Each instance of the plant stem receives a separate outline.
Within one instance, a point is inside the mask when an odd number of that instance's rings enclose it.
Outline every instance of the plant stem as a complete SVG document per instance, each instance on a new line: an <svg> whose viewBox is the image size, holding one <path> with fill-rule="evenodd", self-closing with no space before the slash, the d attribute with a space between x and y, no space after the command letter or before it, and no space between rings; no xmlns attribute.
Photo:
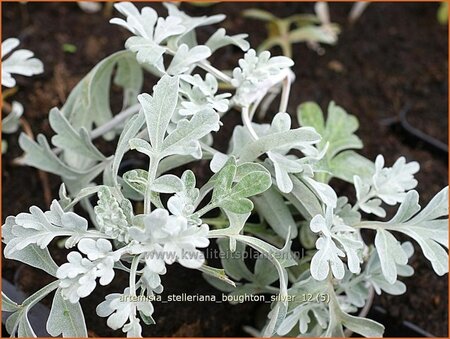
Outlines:
<svg viewBox="0 0 450 339"><path fill-rule="evenodd" d="M250 134L254 140L258 140L259 138L253 128L251 124L251 121L249 115L249 110L247 106L246 106L242 108L241 116L244 124L248 130Z"/></svg>
<svg viewBox="0 0 450 339"><path fill-rule="evenodd" d="M377 226L377 222L373 221L364 221L357 224L353 225L354 228L361 229L369 229L376 230L380 227Z"/></svg>
<svg viewBox="0 0 450 339"><path fill-rule="evenodd" d="M232 80L233 79L218 69L214 67L205 61L196 62L198 63L196 64L201 68L215 76L218 79L223 81L227 83L231 83Z"/></svg>
<svg viewBox="0 0 450 339"><path fill-rule="evenodd" d="M283 81L282 88L282 92L280 101L279 112L287 112L288 103L291 85L291 80L289 74L288 74Z"/></svg>
<svg viewBox="0 0 450 339"><path fill-rule="evenodd" d="M207 152L211 154L212 155L216 154L214 153L219 153L219 152L210 146L206 144L205 143L200 141L201 142L199 142L202 149Z"/></svg>
<svg viewBox="0 0 450 339"><path fill-rule="evenodd" d="M158 166L160 159L156 157L151 157L150 160L146 189L144 199L144 213L147 214L151 213L151 187L156 177Z"/></svg>
<svg viewBox="0 0 450 339"><path fill-rule="evenodd" d="M94 139L102 135L111 130L118 125L124 121L129 117L140 111L141 106L138 102L138 104L133 105L122 111L116 115L110 120L106 123L98 127L91 132L91 138Z"/></svg>
<svg viewBox="0 0 450 339"><path fill-rule="evenodd" d="M251 109L249 113L249 119L252 120L258 107L262 101L265 97L264 95L263 97L261 97L253 104Z"/></svg>
<svg viewBox="0 0 450 339"><path fill-rule="evenodd" d="M129 280L130 294L131 296L135 296L136 294L136 274L137 270L142 254L141 254L137 256L133 258L133 259L130 270L130 276Z"/></svg>
<svg viewBox="0 0 450 339"><path fill-rule="evenodd" d="M200 217L210 211L216 207L217 207L217 206L213 204L209 204L205 206L194 214L197 214L199 218Z"/></svg>
<svg viewBox="0 0 450 339"><path fill-rule="evenodd" d="M24 301L19 305L24 306L28 306L28 308L31 308L53 291L57 289L59 285L59 280L57 280L45 286L30 296Z"/></svg>

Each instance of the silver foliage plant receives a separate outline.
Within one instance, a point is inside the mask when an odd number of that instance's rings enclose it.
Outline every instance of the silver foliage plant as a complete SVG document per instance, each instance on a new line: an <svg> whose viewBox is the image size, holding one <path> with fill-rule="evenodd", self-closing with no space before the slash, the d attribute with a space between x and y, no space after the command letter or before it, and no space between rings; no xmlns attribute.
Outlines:
<svg viewBox="0 0 450 339"><path fill-rule="evenodd" d="M28 76L39 74L43 72L43 63L38 59L34 57L34 53L32 51L24 49L14 50L19 46L20 42L17 38L9 38L2 42L1 49L1 72L2 74L1 85L7 88L13 88L16 84L13 74ZM2 119L2 133L9 134L17 132L20 125L20 119L24 111L23 105L16 101L12 101L11 110L7 116ZM2 153L7 152L7 142L2 139Z"/></svg>
<svg viewBox="0 0 450 339"><path fill-rule="evenodd" d="M286 111L290 85L294 78L291 59L251 50L244 34L230 36L220 27L203 43L197 42L196 29L223 21L224 16L190 17L172 4L165 4L169 15L160 18L150 6L139 11L132 3L119 3L114 6L124 17L110 20L132 32L123 50L104 59L74 88L64 106L50 110L49 121L55 133L50 142L41 134L34 141L22 133L19 143L25 153L23 163L60 176L63 182L59 194L46 212L33 205L27 212L7 217L2 229L5 257L39 268L54 277L54 281L29 297L20 305L3 295L3 310L10 313L5 325L9 333L21 337L35 336L27 316L28 310L50 293L55 292L46 331L52 336L87 337L87 330L79 301L113 280L117 269L129 274L129 285L108 296L97 308L97 315L104 318L110 328L123 331L129 337L141 337L143 325L154 324L158 312L150 298L163 292L163 276L175 262L187 268L201 271L207 281L220 290L233 295L265 293L275 297L263 329L246 328L251 334L266 336L344 336L344 329L369 337L382 337L384 326L357 314L375 293L404 294L407 286L398 278L414 275L408 261L413 253L412 243L396 239L401 232L416 241L438 276L448 271L448 187L443 189L421 210L414 175L419 169L419 164L401 157L390 167L380 154L374 162L355 152L364 146L356 133L358 120L331 101L325 115L317 104L310 102L299 105L296 123ZM227 153L222 153L212 147L214 135L222 126L221 117L233 109L241 112L242 125L235 126ZM236 45L244 54L232 72L218 70L207 60L214 52L228 45ZM170 173L174 169L199 160L207 161L213 174L201 188L197 186L195 173L187 169L180 177ZM119 175L119 168L126 153L131 150L143 153L149 160L148 169L136 168ZM354 185L356 203L352 206L346 197L339 197L329 183L333 177ZM113 114L109 96L111 81L123 88L124 101L121 113ZM215 241L225 255L221 257L222 268L208 266L203 250ZM69 252L66 263L59 266L52 259L48 246L62 239ZM281 96L279 111L273 112L270 125L253 122L255 114L265 114L270 102L278 92ZM106 155L95 146L91 139L115 140L116 135L118 140L114 154ZM251 269L238 254L250 247L262 254ZM144 76L150 74L159 78L151 94L140 94ZM307 252L302 258L293 254L291 244L297 237ZM367 243L360 234L368 229L375 231L375 243ZM397 214L386 221L385 205L398 206ZM79 203L90 220L75 212ZM231 93L219 91L220 84L225 84Z"/></svg>

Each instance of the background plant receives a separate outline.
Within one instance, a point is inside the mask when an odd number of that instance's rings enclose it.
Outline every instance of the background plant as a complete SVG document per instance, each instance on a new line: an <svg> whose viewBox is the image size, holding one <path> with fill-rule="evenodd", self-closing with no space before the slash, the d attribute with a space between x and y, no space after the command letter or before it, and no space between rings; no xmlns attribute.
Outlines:
<svg viewBox="0 0 450 339"><path fill-rule="evenodd" d="M108 296L97 310L99 316L108 317L108 325L132 336L140 335L141 321L152 323L153 308L149 302L120 303L121 295L161 293L161 276L175 260L188 267L201 269L217 287L243 291L279 293L281 301L274 303L264 335L302 333L339 335L344 327L368 336L381 335L382 326L371 321L349 315L364 304L372 285L378 292L403 293L405 287L396 277L412 274L405 262L412 253L410 244L399 245L390 231L406 233L417 240L439 274L445 273L447 256L440 244L446 246L447 221L438 218L447 214L447 190L443 190L418 215L417 195L412 189L417 184L412 177L419 167L402 159L387 169L381 156L374 164L351 150L362 147L362 142L353 133L358 127L356 119L334 104L330 104L326 121L320 108L311 102L300 106L297 118L303 127L291 130L291 118L286 113L291 60L249 50L231 78L206 62L208 52L213 50L211 39L201 46L182 44L193 40L183 29L220 20L220 16L192 20L168 4L172 19L158 20L151 9L139 12L127 3L117 7L129 16L127 21L114 20L136 34L126 42L144 66L135 62L134 53L120 52L98 65L75 89L62 111L52 110L49 118L56 134L51 143L60 149L52 151L44 137L38 137L38 143L22 137L22 145L27 152L24 162L60 175L64 181L59 197L45 214L35 207L6 221L4 228L5 255L52 272L58 279L19 306L4 298L12 314L8 321L10 330L29 337L32 333L26 317L27 310L50 291L57 289L48 328L51 335L85 336L78 299L91 294L99 277L100 284L109 284L116 268L130 272L129 290ZM241 261L223 262L225 272L204 265L197 249L208 246L208 238L220 237L220 248L237 251L241 246L252 246L265 255L251 272ZM217 152L210 146L211 133L219 128L219 119L232 105L242 111L243 126L236 126L227 155ZM198 158L210 159L214 174L206 185L197 189L193 172L187 171L179 178L163 172ZM282 87L281 106L270 125L251 123L260 102L275 87ZM126 84L124 110L113 118L105 92L116 64L116 84ZM56 236L67 237L66 246L79 248L68 256L68 263L56 268L47 254L46 246ZM117 171L123 155L131 147L149 156L149 169L133 169L118 178ZM327 184L332 176L355 183L357 203L352 207ZM402 201L398 215L386 223L361 221L358 210L383 216L382 202L392 205ZM89 140L90 135L111 138L121 132L114 157L102 155ZM161 77L151 96L143 94L134 100L142 82L142 66ZM290 254L290 240L298 233L305 247L312 247L311 255L298 262ZM376 248L368 246L360 238L360 229L374 228L377 232ZM325 297L311 302L287 303L285 296L306 293ZM217 93L217 78L236 87L232 97ZM79 202L90 212L92 228L88 228L88 221L71 210ZM246 223L252 210L262 220L256 229ZM144 200L144 215L133 211L131 200ZM161 40L164 24L169 21L176 32ZM223 31L222 37L247 49L242 37L226 37ZM195 67L206 69L210 75L201 76L190 72ZM178 254L184 250L193 254L193 260L184 261ZM102 185L89 186L99 173L103 174ZM98 202L94 207L85 197L98 193ZM223 285L222 281L230 283L230 277L238 281L237 288ZM287 242L281 251L272 245ZM204 215L211 211L218 211L206 220ZM274 208L275 212L267 214L267 206ZM161 198L170 195L166 205ZM264 263L270 259L274 267ZM36 253L46 260L37 260ZM280 288L272 286L278 280ZM130 117L125 126L118 127Z"/></svg>
<svg viewBox="0 0 450 339"><path fill-rule="evenodd" d="M28 76L39 74L43 72L43 64L39 59L32 57L34 56L33 52L25 49L15 50L21 42L15 38L9 38L2 42L2 86L10 89L10 92L3 92L2 99L2 108L9 106L9 113L6 117L2 119L2 133L10 134L16 132L19 128L19 120L23 113L24 109L21 103L13 100L12 105L7 104L4 100L16 91L15 87L16 83L13 74ZM2 140L2 153L6 152L7 148L7 144L6 141Z"/></svg>

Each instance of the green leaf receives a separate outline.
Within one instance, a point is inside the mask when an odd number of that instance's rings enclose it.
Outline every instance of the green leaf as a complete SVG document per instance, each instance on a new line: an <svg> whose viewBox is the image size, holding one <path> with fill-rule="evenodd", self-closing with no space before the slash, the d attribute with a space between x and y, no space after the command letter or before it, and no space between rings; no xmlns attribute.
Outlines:
<svg viewBox="0 0 450 339"><path fill-rule="evenodd" d="M236 287L235 283L231 280L229 278L226 274L224 269L219 269L215 268L205 265L203 265L198 269L206 275L210 277L212 277L221 281L233 287Z"/></svg>
<svg viewBox="0 0 450 339"><path fill-rule="evenodd" d="M84 316L79 302L73 304L69 301L64 299L61 294L61 290L58 288L55 294L52 305L46 328L49 334L56 337L62 334L63 337L75 338L88 337Z"/></svg>
<svg viewBox="0 0 450 339"><path fill-rule="evenodd" d="M212 204L234 213L242 214L250 212L253 208L253 203L247 198L261 193L267 190L271 185L271 177L268 171L254 171L247 174L238 182L233 186L232 185L236 175L237 168L235 158L232 156L225 166L218 173L214 183L213 195L211 201Z"/></svg>
<svg viewBox="0 0 450 339"><path fill-rule="evenodd" d="M125 173L123 176L124 181L136 191L144 195L145 193L146 188L147 184L148 172L145 170L139 169L135 169L137 170L132 170Z"/></svg>
<svg viewBox="0 0 450 339"><path fill-rule="evenodd" d="M254 8L252 9L243 10L242 14L244 17L265 21L276 21L278 18L269 12L264 10Z"/></svg>
<svg viewBox="0 0 450 339"><path fill-rule="evenodd" d="M249 281L253 281L254 279L253 273L249 270L243 259L245 256L245 252L246 248L243 244L239 243L236 244L236 249L232 251L226 239L218 239L217 242L219 249L221 253L221 262L224 269L227 274L235 280L238 281L244 279Z"/></svg>
<svg viewBox="0 0 450 339"><path fill-rule="evenodd" d="M327 158L330 159L334 157L340 152L347 149L355 149L362 148L361 140L355 135L353 133L357 130L359 125L357 119L338 106L332 101L328 107L328 117L324 126L323 112L317 104L310 102L305 103L299 106L298 111L298 119L302 126L310 126L315 128L321 134L322 138L320 145L321 149L323 149L328 141L329 145L327 152Z"/></svg>
<svg viewBox="0 0 450 339"><path fill-rule="evenodd" d="M313 26L313 25L301 27L293 30L289 32L288 36L288 40L292 43L308 42L312 42L328 44L332 45L337 42L337 35L329 32L331 28L336 32L338 32L338 27L332 24L326 29L322 26Z"/></svg>
<svg viewBox="0 0 450 339"><path fill-rule="evenodd" d="M261 195L253 197L252 200L259 215L264 218L275 232L285 240L287 235L290 231L291 238L296 237L298 233L296 224L288 207L279 192L272 186Z"/></svg>
<svg viewBox="0 0 450 339"><path fill-rule="evenodd" d="M358 154L354 151L348 150L340 153L330 160L329 165L329 169L333 176L351 183L353 183L354 176L358 176L362 178L368 178L373 176L375 169L374 163L363 156Z"/></svg>
<svg viewBox="0 0 450 339"><path fill-rule="evenodd" d="M290 176L293 183L293 190L289 193L282 193L308 221L309 220L312 219L315 215L322 214L322 207L321 203L317 197L309 187L298 178L294 176Z"/></svg>
<svg viewBox="0 0 450 339"><path fill-rule="evenodd" d="M359 149L363 146L361 141L354 133L358 128L359 124L357 119L338 106L332 100L328 107L328 114L326 122L324 122L323 112L317 104L312 102L307 102L299 106L297 112L298 121L303 126L313 127L322 137L318 147L319 151L325 151L325 155L318 165L321 173L316 173L316 178L323 182L327 182L334 176L340 178L349 182L353 182L353 174L358 173L364 176L371 171L373 171L373 164L367 159L352 152L343 152L352 149Z"/></svg>
<svg viewBox="0 0 450 339"><path fill-rule="evenodd" d="M338 106L333 101L329 103L328 114L324 134L321 143L322 147L329 141L329 147L327 151L327 156L330 160L340 152L347 149L358 149L363 147L361 140L353 133L358 129L359 125L357 118L351 115L347 114L345 110Z"/></svg>
<svg viewBox="0 0 450 339"><path fill-rule="evenodd" d="M448 2L441 2L441 3L438 10L437 17L439 23L443 25L448 23Z"/></svg>
<svg viewBox="0 0 450 339"><path fill-rule="evenodd" d="M318 104L313 102L306 102L297 107L298 120L301 126L309 126L314 128L319 134L323 135L325 127L324 117L322 110Z"/></svg>

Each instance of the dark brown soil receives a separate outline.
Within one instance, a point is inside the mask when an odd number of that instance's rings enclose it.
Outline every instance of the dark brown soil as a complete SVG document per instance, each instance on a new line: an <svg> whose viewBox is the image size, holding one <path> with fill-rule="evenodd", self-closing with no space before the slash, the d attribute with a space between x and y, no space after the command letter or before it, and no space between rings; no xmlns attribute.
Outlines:
<svg viewBox="0 0 450 339"><path fill-rule="evenodd" d="M397 117L402 108L409 107L408 119L413 125L443 142L447 142L448 129L447 28L439 25L436 19L437 3L392 4L388 3L371 4L356 25L350 26L345 22L350 4L330 4L332 20L342 25L342 32L337 46L326 46L326 55L319 56L304 45L294 45L295 72L297 79L293 87L289 111L295 114L297 105L307 100L315 100L325 108L332 99L360 119L359 135L366 145L362 153L373 160L380 153L384 154L388 165L401 155L421 163L418 189L423 205L448 182L447 155L433 150L431 146L410 136L398 125L386 126L385 119ZM48 3L3 3L2 38L17 37L22 41L21 46L32 50L45 64L45 74L31 78L18 77L19 92L13 97L25 105L25 117L35 133L41 132L50 135L47 117L49 109L55 106L61 106L73 86L102 58L122 48L128 34L122 28L108 24L109 18L100 14L85 14L74 4ZM245 336L241 326L254 324L259 304L253 303L235 306L226 303L181 303L155 304L157 326L148 327L144 332L148 336ZM405 279L409 291L401 297L379 296L374 303L385 307L391 315L409 321L438 336L447 336L448 303L447 276L437 277L421 253L416 253L411 263L416 271L414 278ZM9 144L9 151L3 158L3 218L20 213L33 204L45 209L41 183L35 169L14 167L10 161L20 154L16 135L4 136ZM248 21L240 16L242 9L255 7L264 8L281 17L296 13L312 11L312 3L221 3L209 7L201 8L186 4L181 5L188 13L195 15L225 13L228 17L223 26L231 33L249 32L252 46L257 46L265 37L264 25L256 21ZM199 274L174 265L162 281L168 294L220 294L207 284ZM46 276L21 264L3 260L3 276L19 285L27 294L34 291L50 280ZM110 290L100 289L83 304L89 328L98 336L121 336L121 332L112 332L105 325L105 321L94 316L96 306L107 293L123 289L123 277L119 276ZM231 68L240 54L234 48L222 51L216 61L222 65ZM63 52L62 45L66 43L74 44L78 49L74 54ZM50 184L55 195L59 184L59 178L50 176ZM230 133L220 133L219 146L223 147ZM236 123L236 117L227 117L226 123ZM66 253L58 253L56 260L62 261ZM196 166L197 174L206 173ZM161 4L154 4L162 14Z"/></svg>

